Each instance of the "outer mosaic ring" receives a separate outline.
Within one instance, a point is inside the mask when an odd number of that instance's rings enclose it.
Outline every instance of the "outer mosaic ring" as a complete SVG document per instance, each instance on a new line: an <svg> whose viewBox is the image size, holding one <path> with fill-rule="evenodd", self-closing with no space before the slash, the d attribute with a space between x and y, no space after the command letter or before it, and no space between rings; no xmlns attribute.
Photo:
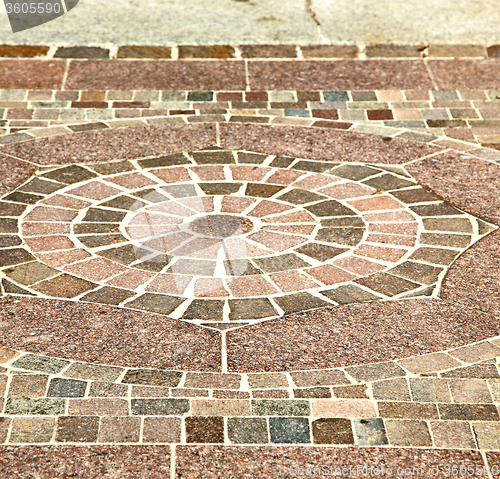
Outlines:
<svg viewBox="0 0 500 479"><path fill-rule="evenodd" d="M411 161L410 171L418 177L424 177L428 185L433 180L418 168L419 164L442 161L436 164L442 167L449 163L456 165L459 153L441 152L440 149L403 140L386 141L376 136L351 134L332 130L315 130L316 139L311 148L302 146L310 140L307 128L290 127L246 126L245 136L241 136L241 126L222 125L221 143L226 147L266 152L272 149L281 155L290 154L290 150L304 148L308 150L304 155L295 153L297 157L311 158L322 161L326 160L324 150L332 141L337 144L333 149L336 157L342 157L340 162L349 161L360 162L360 151L366 148L364 160L376 164L402 164ZM347 306L317 311L322 321L313 311L272 321L262 325L229 333L228 338L235 349L254 357L260 353L261 358L249 365L247 356L243 355L238 359L229 352L230 361L229 366L233 371L254 370L268 371L310 369L350 365L353 360L338 355L335 345L346 340L340 333L338 342L318 336L318 349L312 349L310 356L301 358L297 365L283 351L271 353L276 346L276 338L282 334L282 324L301 323L303 327L312 321L318 325L323 321L323 327L331 326L338 314L345 314L352 310L358 314L364 309L369 317L374 312L389 314L387 307L392 308L389 316L394 317L394 303L384 303L389 306L377 306L373 303L358 306ZM114 147L110 141L113 134L118 141L130 135L136 142L137 136L142 138L141 148L147 157L158 156L170 153L174 150L185 151L209 146L215 142L215 129L208 124L194 127L168 127L120 130L72 135L71 140L78 151L84 151L69 161L66 150L59 155L63 163L87 162L92 154L92 146L86 150L85 146L90 141L100 145L103 140L109 146L99 154L101 160L124 159L123 153L113 152ZM390 351L372 350L371 360L389 360L426 352L432 352L488 338L497 335L496 327L491 323L491 309L476 316L483 318L483 328L471 327L458 338L452 336L453 324L448 324L448 329L441 329L439 338L422 348L420 343L405 340ZM438 324L440 315L448 317L455 315L457 321L462 322L464 311L459 311L459 307L435 299L404 301L405 313L413 318L417 315L438 314ZM60 149L60 141L66 141L62 136L49 140L36 140L33 151L29 142L4 148L3 153L21 158L29 153L30 161L35 160L36 151L42 151L39 162L46 165L50 162L47 158L52 148ZM454 200L453 193L444 192L443 196L457 206L486 219L496 221L497 214L493 209L482 210L476 199L469 208L465 199ZM8 295L29 294L29 286L4 278L4 290ZM8 225L15 212L23 213L27 203L6 200L3 204L8 210L4 222ZM91 352L93 346L87 343L85 352L71 353L67 358L84 359L97 358L95 351ZM189 137L184 136L184 145L167 145L181 130L189 131ZM51 348L42 342L30 346L33 352L50 354ZM181 365L177 356L162 362L161 367L176 369ZM246 333L259 335L259 346L241 348L240 344L243 340L247 345L252 343ZM498 166L482 160L470 159L481 168L494 171ZM472 232L484 234L492 229L485 222L478 222ZM144 357L140 359L136 357L129 366L160 364ZM295 144L278 145L279 139L291 134L295 135ZM6 345L13 346L20 338L12 334L6 336ZM186 368L203 369L202 361L194 361ZM33 168L20 161L20 167L31 172ZM394 319L391 327L404 328L402 324ZM371 362L360 354L357 360L361 363ZM316 353L328 343L327 353ZM25 262L24 253L19 253L19 263ZM284 347L288 348L295 342L292 337ZM208 370L217 370L218 366L211 363ZM388 337L386 332L382 331L378 338ZM269 143L262 145L263 135ZM5 269L13 268L13 264L6 264ZM40 143L46 144L47 148L40 149ZM411 332L405 330L401 336L407 334L411 336ZM168 320L169 325L175 324L175 320ZM439 188L430 187L439 194ZM421 324L412 333L418 333ZM445 234L457 234L456 230ZM131 152L135 157L139 157L136 152ZM471 191L476 185L469 185ZM148 337L147 342L155 343ZM405 151L405 156L401 156L401 151ZM127 358L134 353L126 353ZM352 155L353 147L357 153ZM490 188L498 187L494 183ZM12 301L8 297L3 301ZM371 334L368 329L364 334ZM343 144L338 138L343 138ZM335 301L341 303L350 301Z"/></svg>

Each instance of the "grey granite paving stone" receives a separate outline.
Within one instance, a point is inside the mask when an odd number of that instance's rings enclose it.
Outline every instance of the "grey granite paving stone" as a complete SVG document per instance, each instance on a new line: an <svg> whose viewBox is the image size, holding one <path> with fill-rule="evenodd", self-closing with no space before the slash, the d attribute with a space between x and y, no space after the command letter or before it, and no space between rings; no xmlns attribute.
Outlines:
<svg viewBox="0 0 500 479"><path fill-rule="evenodd" d="M94 443L97 441L99 426L99 417L93 416L86 416L82 417L76 416L63 416L58 418L56 432L55 441L58 442Z"/></svg>
<svg viewBox="0 0 500 479"><path fill-rule="evenodd" d="M63 298L73 298L91 290L97 288L96 284L76 277L68 274L64 273L60 275L38 283L32 288L48 296Z"/></svg>
<svg viewBox="0 0 500 479"><path fill-rule="evenodd" d="M12 365L14 367L34 371L38 371L52 374L56 374L62 371L62 370L71 363L65 360L47 357L31 354L27 354L17 359Z"/></svg>
<svg viewBox="0 0 500 479"><path fill-rule="evenodd" d="M267 428L267 421L263 418L235 418L227 418L228 436L232 444L261 444L269 442L269 436Z"/></svg>
<svg viewBox="0 0 500 479"><path fill-rule="evenodd" d="M95 381L93 381L90 386L88 394L89 397L123 397L127 396L128 392L128 386L126 385Z"/></svg>
<svg viewBox="0 0 500 479"><path fill-rule="evenodd" d="M198 196L194 185L188 184L183 185L170 185L161 188L175 198L191 197Z"/></svg>
<svg viewBox="0 0 500 479"><path fill-rule="evenodd" d="M181 428L182 426L180 418L170 417L145 417L143 423L143 443L177 443L181 442Z"/></svg>
<svg viewBox="0 0 500 479"><path fill-rule="evenodd" d="M353 420L353 425L357 440L357 444L363 446L371 446L384 445L388 444L388 441L384 425L383 420L379 418L365 418L361 419L357 419Z"/></svg>
<svg viewBox="0 0 500 479"><path fill-rule="evenodd" d="M148 369L133 369L127 371L121 382L125 384L129 384L153 386L173 387L177 387L182 377L183 373L175 371L149 370Z"/></svg>
<svg viewBox="0 0 500 479"><path fill-rule="evenodd" d="M272 160L272 161L269 165L269 166L279 168L288 168L295 160L295 158L279 155Z"/></svg>
<svg viewBox="0 0 500 479"><path fill-rule="evenodd" d="M495 364L475 364L477 365L467 366L450 370L445 372L440 373L440 376L444 378L474 378L481 379L500 378L499 372Z"/></svg>
<svg viewBox="0 0 500 479"><path fill-rule="evenodd" d="M119 233L119 224L115 223L79 223L73 225L73 230L76 235L96 234L111 233ZM79 238L80 242L82 240Z"/></svg>
<svg viewBox="0 0 500 479"><path fill-rule="evenodd" d="M133 417L102 417L100 423L99 434L98 441L104 443L108 442L115 443L138 443L140 439L141 419Z"/></svg>
<svg viewBox="0 0 500 479"><path fill-rule="evenodd" d="M343 285L333 289L321 291L321 294L341 305L343 304L347 304L363 302L380 300L381 298L353 284Z"/></svg>
<svg viewBox="0 0 500 479"><path fill-rule="evenodd" d="M410 386L413 400L423 402L445 402L443 403L451 402L451 397L447 381L442 379L426 378L409 378Z"/></svg>
<svg viewBox="0 0 500 479"><path fill-rule="evenodd" d="M274 298L279 307L287 314L294 312L307 310L308 309L313 309L328 306L332 305L326 301L321 300L321 299L308 293L303 292Z"/></svg>
<svg viewBox="0 0 500 479"><path fill-rule="evenodd" d="M253 298L251 299L241 299L229 300L229 309L230 307L229 319L232 320L263 318L279 315L268 298Z"/></svg>
<svg viewBox="0 0 500 479"><path fill-rule="evenodd" d="M87 387L87 382L70 379L54 378L51 379L47 393L47 397L84 397Z"/></svg>
<svg viewBox="0 0 500 479"><path fill-rule="evenodd" d="M361 227L362 228L366 227L366 225L362 218L358 216L345 216L347 217L342 217L322 218L320 221L322 226L326 228L346 227L353 228L357 228ZM354 212L351 213L354 214Z"/></svg>
<svg viewBox="0 0 500 479"><path fill-rule="evenodd" d="M188 157L181 153L171 155L139 160L138 163L141 169L148 169L165 167L177 165L191 165L192 161Z"/></svg>
<svg viewBox="0 0 500 479"><path fill-rule="evenodd" d="M98 381L107 381L111 382L117 379L123 371L123 369L118 367L106 366L95 364L82 363L78 362L74 362L64 371L63 375L68 378Z"/></svg>
<svg viewBox="0 0 500 479"><path fill-rule="evenodd" d="M372 167L359 165L342 165L334 168L328 173L343 178L351 180L356 181L362 180L368 177L372 176L381 172L380 170Z"/></svg>
<svg viewBox="0 0 500 479"><path fill-rule="evenodd" d="M66 401L63 399L41 398L34 399L28 398L9 398L6 403L4 414L19 415L44 415L59 416L65 414Z"/></svg>
<svg viewBox="0 0 500 479"><path fill-rule="evenodd" d="M271 440L272 443L282 444L311 443L309 423L307 418L293 417L269 417L269 425Z"/></svg>
<svg viewBox="0 0 500 479"><path fill-rule="evenodd" d="M397 378L395 379L389 379L372 383L372 392L374 399L379 400L408 401L411 400L410 392L407 380L406 378Z"/></svg>
<svg viewBox="0 0 500 479"><path fill-rule="evenodd" d="M324 418L322 419L318 419L312 422L312 429L313 443L318 444L354 444L354 439L352 425L350 419L332 418Z"/></svg>
<svg viewBox="0 0 500 479"><path fill-rule="evenodd" d="M155 415L161 416L168 415L181 415L190 411L189 399L161 399L131 399L131 410L132 414L145 416L146 415L150 416Z"/></svg>
<svg viewBox="0 0 500 479"><path fill-rule="evenodd" d="M259 399L253 399L251 404L252 408L252 415L257 416L307 416L311 414L309 402L304 400L281 400Z"/></svg>
<svg viewBox="0 0 500 479"><path fill-rule="evenodd" d="M31 292L22 288L21 288L13 283L10 282L5 279L2 279L2 286L5 293L19 294L23 295L34 296L34 293Z"/></svg>
<svg viewBox="0 0 500 479"><path fill-rule="evenodd" d="M147 205L147 203L132 197L125 195L123 195L108 201L102 203L101 202L99 206L124 210L129 211L134 211L139 209ZM79 226L78 224L74 226Z"/></svg>

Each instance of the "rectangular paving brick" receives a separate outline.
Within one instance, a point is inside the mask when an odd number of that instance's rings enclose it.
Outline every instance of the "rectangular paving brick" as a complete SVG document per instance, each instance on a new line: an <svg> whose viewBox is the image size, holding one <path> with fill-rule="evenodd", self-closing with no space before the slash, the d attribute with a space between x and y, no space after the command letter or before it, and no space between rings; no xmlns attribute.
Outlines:
<svg viewBox="0 0 500 479"><path fill-rule="evenodd" d="M62 87L64 72L66 64L65 60L29 60L7 59L0 59L0 68L2 71L2 76L0 79L0 89L27 89L36 90L59 89Z"/></svg>
<svg viewBox="0 0 500 479"><path fill-rule="evenodd" d="M406 402L380 402L377 404L380 417L388 418L409 419L437 419L439 418L437 406L434 404L428 403Z"/></svg>
<svg viewBox="0 0 500 479"><path fill-rule="evenodd" d="M133 415L181 415L189 411L190 408L189 404L189 400L185 399L131 399L131 410Z"/></svg>
<svg viewBox="0 0 500 479"><path fill-rule="evenodd" d="M110 399L93 398L89 399L69 399L68 411L69 415L78 416L126 416L129 414L129 408L128 401L123 399Z"/></svg>
<svg viewBox="0 0 500 479"><path fill-rule="evenodd" d="M227 422L228 434L231 443L238 444L261 444L269 442L269 436L266 418L228 418Z"/></svg>
<svg viewBox="0 0 500 479"><path fill-rule="evenodd" d="M435 446L441 448L454 448L473 449L477 447L472 429L471 424L467 422L449 421L442 421L438 422L431 422L430 425Z"/></svg>
<svg viewBox="0 0 500 479"><path fill-rule="evenodd" d="M12 421L12 426L9 443L45 443L50 442L53 436L56 423L56 419L54 418L28 417L30 418L14 418Z"/></svg>
<svg viewBox="0 0 500 479"><path fill-rule="evenodd" d="M342 417L346 418L351 417L356 418L369 417L373 417L377 416L374 402L368 400L356 399L314 399L312 402L312 415L318 417Z"/></svg>
<svg viewBox="0 0 500 479"><path fill-rule="evenodd" d="M195 416L247 416L251 415L250 401L232 399L222 400L207 400L193 399L191 402L191 414Z"/></svg>
<svg viewBox="0 0 500 479"><path fill-rule="evenodd" d="M208 61L157 62L146 60L139 60L132 62L124 60L117 60L110 62L95 60L86 61L71 61L64 89L131 90L245 90L245 74L243 62L236 61L230 63L213 60Z"/></svg>
<svg viewBox="0 0 500 479"><path fill-rule="evenodd" d="M484 405L478 404L439 404L438 406L441 419L446 420L484 421L500 421L499 413L497 407L489 404Z"/></svg>
<svg viewBox="0 0 500 479"><path fill-rule="evenodd" d="M282 400L260 399L254 399L251 403L252 414L256 416L308 416L311 412L309 401L301 400Z"/></svg>
<svg viewBox="0 0 500 479"><path fill-rule="evenodd" d="M108 442L113 443L135 443L139 442L141 425L141 419L134 417L105 417L101 419L98 441L104 443Z"/></svg>
<svg viewBox="0 0 500 479"><path fill-rule="evenodd" d="M220 374L198 373L187 373L184 386L188 388L205 388L228 389L239 389L241 380L241 376L236 374Z"/></svg>
<svg viewBox="0 0 500 479"><path fill-rule="evenodd" d="M291 372L291 376L294 382L297 387L309 387L320 386L337 385L350 384L350 382L343 371L337 370L317 370L315 371L301 371Z"/></svg>
<svg viewBox="0 0 500 479"><path fill-rule="evenodd" d="M315 420L312 424L312 428L313 442L316 444L354 444L354 439L352 425L350 419L334 418L326 418Z"/></svg>
<svg viewBox="0 0 500 479"><path fill-rule="evenodd" d="M75 416L63 416L58 418L57 423L56 435L55 440L58 442L72 442L91 443L97 441L99 426L99 418L95 416L85 416L81 417Z"/></svg>

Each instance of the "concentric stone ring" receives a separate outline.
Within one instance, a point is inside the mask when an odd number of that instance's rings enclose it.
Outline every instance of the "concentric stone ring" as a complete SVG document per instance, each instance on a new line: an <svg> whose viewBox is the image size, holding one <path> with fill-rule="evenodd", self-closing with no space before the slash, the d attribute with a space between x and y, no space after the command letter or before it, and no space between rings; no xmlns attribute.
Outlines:
<svg viewBox="0 0 500 479"><path fill-rule="evenodd" d="M165 314L171 317L214 327L236 327L298 311L353 302L432 295L444 275L446 265L484 233L476 219L451 206L420 186L403 168L312 160L219 149L210 149L161 157L109 163L65 166L41 172L20 190L36 182L48 185L47 193L38 197L21 216L22 236L35 260L29 268L40 272L27 278L23 264L4 271L10 280L36 294L104 303ZM448 231L450 222L456 226L457 235L443 235L439 231Z"/></svg>

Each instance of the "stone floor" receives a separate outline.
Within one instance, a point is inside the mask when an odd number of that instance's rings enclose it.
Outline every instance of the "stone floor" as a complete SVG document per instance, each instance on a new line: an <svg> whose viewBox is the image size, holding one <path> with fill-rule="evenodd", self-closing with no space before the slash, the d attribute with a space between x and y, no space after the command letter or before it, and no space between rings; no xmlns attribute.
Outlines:
<svg viewBox="0 0 500 479"><path fill-rule="evenodd" d="M268 45L62 48L39 46L0 46L0 274L0 477L164 477L479 477L500 476L500 47L479 45L399 46Z"/></svg>

